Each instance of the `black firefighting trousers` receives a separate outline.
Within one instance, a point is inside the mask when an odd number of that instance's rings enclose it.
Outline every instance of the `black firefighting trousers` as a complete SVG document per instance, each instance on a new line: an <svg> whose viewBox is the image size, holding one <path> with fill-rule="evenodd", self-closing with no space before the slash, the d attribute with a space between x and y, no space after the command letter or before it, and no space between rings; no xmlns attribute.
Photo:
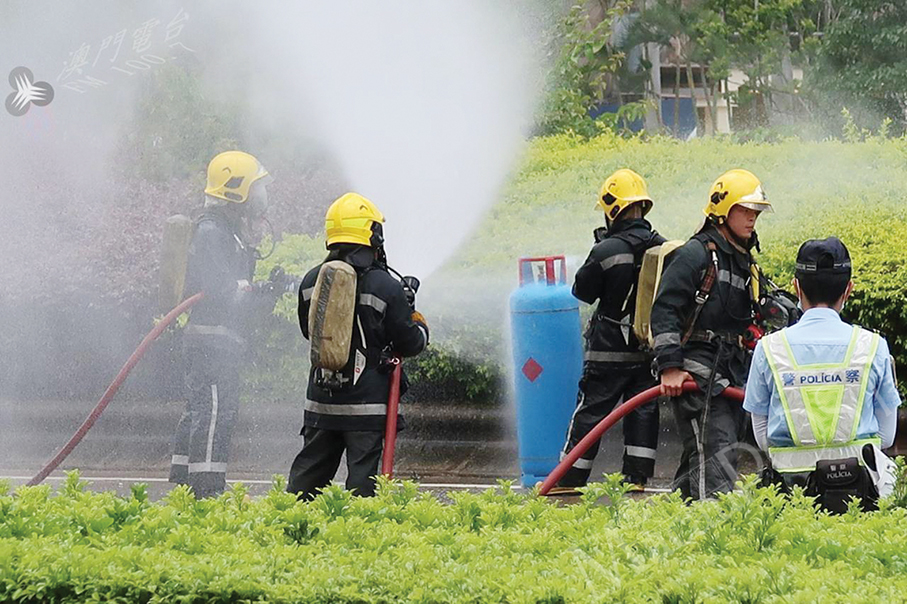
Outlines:
<svg viewBox="0 0 907 604"><path fill-rule="evenodd" d="M375 494L376 476L379 472L379 465L382 455L384 436L383 431L342 431L305 427L303 431L304 444L302 449L293 461L289 474L287 491L295 494L304 499L311 499L316 495L318 490L328 485L335 475L340 464L343 453L346 452L348 473L346 488L361 496L371 496Z"/></svg>
<svg viewBox="0 0 907 604"><path fill-rule="evenodd" d="M741 449L753 449L744 442L747 425L747 415L741 404L721 396L714 396L706 406L706 395L700 392L684 393L672 400L678 431L682 441L683 451L673 484L673 489L679 489L683 497L700 500L712 497L717 493L725 493L732 491L736 481L738 460Z"/></svg>
<svg viewBox="0 0 907 604"><path fill-rule="evenodd" d="M620 403L657 384L648 366L639 364L597 364L586 362L580 382L576 408L568 430L567 439L562 458L605 417ZM657 400L636 409L623 419L624 449L622 471L627 476L651 478L654 472L659 429L659 413ZM558 486L571 487L585 485L588 481L600 444L599 440L582 455L559 482Z"/></svg>
<svg viewBox="0 0 907 604"><path fill-rule="evenodd" d="M197 498L216 496L224 492L227 465L232 434L238 418L239 396L239 357L236 353L215 348L194 346L186 348L188 403L177 427L171 464L170 482L189 485Z"/></svg>

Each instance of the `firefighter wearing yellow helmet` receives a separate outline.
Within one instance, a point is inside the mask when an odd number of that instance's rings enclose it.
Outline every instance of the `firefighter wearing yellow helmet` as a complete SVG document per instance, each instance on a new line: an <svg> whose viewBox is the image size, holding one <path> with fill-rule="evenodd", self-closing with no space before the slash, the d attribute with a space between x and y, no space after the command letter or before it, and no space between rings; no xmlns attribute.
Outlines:
<svg viewBox="0 0 907 604"><path fill-rule="evenodd" d="M577 407L567 433L563 456L570 452L619 402L655 385L650 369L651 357L641 347L634 333L635 293L639 271L646 250L665 241L644 217L652 208L653 202L643 177L629 169L619 169L606 179L599 194L598 207L604 211L607 227L594 230L596 242L586 260L576 273L572 291L574 296L589 304L597 304L585 335L584 367L577 398ZM641 489L653 475L659 428L658 407L654 402L636 409L623 421L624 447L622 471L627 482ZM597 443L580 458L551 492L555 494L568 493L587 483L599 447Z"/></svg>
<svg viewBox="0 0 907 604"><path fill-rule="evenodd" d="M598 205L605 213L606 220L613 221L625 210L633 206L638 207L642 218L648 213L653 204L648 192L647 184L641 175L629 169L619 169L607 178L601 188Z"/></svg>
<svg viewBox="0 0 907 604"><path fill-rule="evenodd" d="M706 217L719 224L724 224L728 219L733 208L739 206L757 213L766 212L773 212L772 204L767 200L765 191L759 179L751 172L741 169L734 169L725 173L714 182L710 190L708 203L703 211Z"/></svg>
<svg viewBox="0 0 907 604"><path fill-rule="evenodd" d="M238 376L246 352L245 330L250 314L269 308L280 294L296 287L277 270L268 282L252 283L258 253L255 248L255 227L267 210L267 186L272 179L256 157L241 151L228 151L213 157L207 169L204 208L194 222L185 279L186 296L201 292L205 297L193 307L184 335L188 393L187 407L178 425L171 465L170 482L190 485L197 497L216 496L224 490L230 440L237 419L240 381Z"/></svg>
<svg viewBox="0 0 907 604"><path fill-rule="evenodd" d="M376 250L383 247L383 237L382 226L385 220L383 215L373 202L355 193L346 193L335 201L328 209L325 220L326 244L329 249L334 245L342 243L366 246Z"/></svg>
<svg viewBox="0 0 907 604"><path fill-rule="evenodd" d="M756 328L756 313L760 276L751 250L757 246L755 223L761 213L773 211L760 180L748 170L735 169L722 174L710 188L705 209L706 222L696 235L672 254L651 312L656 364L663 393L671 398L684 449L674 482L685 498L704 499L732 489L736 480L737 446L744 433L746 416L740 404L721 396L728 386L744 387ZM687 380L695 380L702 392L683 393L681 386Z"/></svg>
<svg viewBox="0 0 907 604"><path fill-rule="evenodd" d="M288 491L309 499L333 479L345 451L348 471L347 488L362 496L373 496L382 452L390 379L389 358L419 355L428 343L428 326L423 316L415 310L415 292L419 282L411 277L395 278L388 267L384 250L383 213L370 200L356 193L348 193L335 200L327 211L325 221L327 258L306 274L299 288L298 317L303 336L311 342L311 366L304 406L303 447L292 463L289 473Z"/></svg>

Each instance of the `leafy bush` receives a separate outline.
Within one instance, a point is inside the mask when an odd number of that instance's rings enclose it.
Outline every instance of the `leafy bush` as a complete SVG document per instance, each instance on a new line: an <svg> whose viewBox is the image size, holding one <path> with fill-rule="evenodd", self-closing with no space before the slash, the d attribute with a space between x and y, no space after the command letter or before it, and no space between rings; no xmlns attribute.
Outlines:
<svg viewBox="0 0 907 604"><path fill-rule="evenodd" d="M730 137L682 142L667 138L628 139L606 132L590 139L570 134L536 138L529 142L523 161L497 203L489 211L473 235L442 270L426 279L419 302L432 327L433 350L408 364L418 396L490 401L501 398L507 363L506 298L516 285L516 259L528 255L566 254L571 267L579 266L592 244L591 230L603 221L595 206L595 195L605 177L619 167L631 167L645 176L656 202L650 218L657 229L669 238L686 239L700 223L709 185L719 174L735 166L750 169L762 179L777 212L760 218L759 229L763 244L759 261L780 285L789 287L797 248L807 238L839 235L849 247L854 258L856 290L845 312L845 318L885 334L900 366L907 364L907 267L907 252L900 243L907 238L907 210L901 200L907 187L907 139L861 134L849 141L805 141L779 135L765 138L774 142L739 141ZM272 261L302 270L320 258L320 237L292 236L280 243ZM284 307L281 313L295 321L295 309ZM260 274L265 275L271 264L263 263Z"/></svg>
<svg viewBox="0 0 907 604"><path fill-rule="evenodd" d="M767 247L762 261L767 270L773 271L778 284L789 284L793 276L796 251L805 239L838 236L847 245L852 258L855 287L852 297L846 304L843 315L848 321L877 330L885 336L899 365L907 364L907 308L904 303L907 298L907 255L902 242L907 240L907 207L885 209L860 206L846 212L834 211L815 215L797 231L789 231L772 240L772 247Z"/></svg>
<svg viewBox="0 0 907 604"><path fill-rule="evenodd" d="M405 366L413 388L412 392L413 396L434 401L466 401L497 402L504 391L502 380L502 369L492 353L475 360L462 354L447 343L441 346L431 346L424 353L413 359L406 362Z"/></svg>
<svg viewBox="0 0 907 604"><path fill-rule="evenodd" d="M797 249L808 238L837 235L848 245L854 260L856 289L845 313L846 318L886 335L899 365L907 365L907 310L903 303L907 290L907 252L901 243L907 235L907 208L903 204L903 191L907 189L907 139L867 135L849 142L835 141L808 142L784 137L773 143L738 142L728 137L684 142L665 138L625 139L606 133L591 139L567 134L531 140L519 170L474 236L444 270L450 275L479 274L515 285L515 260L522 255L566 254L573 267L582 262L592 244L591 230L602 223L601 213L594 208L596 192L607 175L621 167L631 167L645 176L656 204L649 217L657 230L670 239L686 239L700 224L709 186L720 173L735 167L746 167L762 179L776 212L762 217L758 225L762 243L759 261L780 285L789 287ZM503 338L500 322L493 319L482 324ZM503 308L507 291L496 290Z"/></svg>
<svg viewBox="0 0 907 604"><path fill-rule="evenodd" d="M76 602L80 601L203 602L261 601L306 602L510 602L900 601L907 586L902 548L907 535L907 511L886 501L878 513L861 513L857 508L838 518L818 512L802 493L787 500L772 490L756 488L753 476L743 480L740 490L714 501L687 506L676 493L639 501L622 498L619 476L589 486L578 504L563 507L542 498L512 492L508 483L480 494L450 492L447 506L412 482L380 482L377 496L365 500L332 485L311 503L298 502L279 476L267 496L250 502L242 485L216 499L197 501L185 487L175 488L162 502L151 503L141 485L128 497L88 492L75 472L55 497L46 486L18 488L14 494L0 494L0 602Z"/></svg>

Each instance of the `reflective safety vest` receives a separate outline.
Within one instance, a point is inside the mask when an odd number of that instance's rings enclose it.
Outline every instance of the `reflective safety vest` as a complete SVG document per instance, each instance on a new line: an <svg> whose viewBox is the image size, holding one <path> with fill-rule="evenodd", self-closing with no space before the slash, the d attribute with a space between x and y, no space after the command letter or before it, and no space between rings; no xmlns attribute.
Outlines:
<svg viewBox="0 0 907 604"><path fill-rule="evenodd" d="M769 447L769 453L774 469L779 472L808 472L814 470L818 461L856 457L863 464L861 449L866 444L881 445L879 438L856 439L857 431L862 412L872 364L880 341L879 335L854 326L850 343L842 363L800 365L796 362L784 330L765 336L761 341L779 394L789 431L795 445L791 447Z"/></svg>

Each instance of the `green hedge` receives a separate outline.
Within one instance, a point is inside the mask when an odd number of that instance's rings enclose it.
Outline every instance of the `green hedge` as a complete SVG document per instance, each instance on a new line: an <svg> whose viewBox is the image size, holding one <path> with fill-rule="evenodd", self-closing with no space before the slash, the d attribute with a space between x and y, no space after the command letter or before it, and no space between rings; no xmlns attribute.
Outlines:
<svg viewBox="0 0 907 604"><path fill-rule="evenodd" d="M110 492L88 493L74 472L56 497L47 486L17 488L15 494L0 494L0 602L360 602L901 602L907 587L907 561L902 550L907 538L907 510L903 509L903 488L876 513L851 512L836 518L816 511L809 499L797 494L788 500L746 478L741 490L714 501L687 506L676 493L639 501L624 497L619 474L587 487L580 503L564 507L544 498L510 492L509 483L481 494L450 493L448 505L409 482L381 482L376 498L359 498L333 485L311 503L298 502L277 478L269 494L251 502L240 485L218 499L196 501L186 487L174 488L161 503L150 503L141 484L125 499Z"/></svg>
<svg viewBox="0 0 907 604"><path fill-rule="evenodd" d="M788 285L793 277L796 252L803 240L834 235L842 239L848 247L853 263L854 293L846 305L843 314L846 320L878 331L885 336L898 365L907 367L907 251L904 244L907 240L907 203L904 207L883 208L859 206L846 212L842 207L830 208L823 214L814 215L797 231L791 230L772 239L761 259L767 270L772 271L779 285Z"/></svg>
<svg viewBox="0 0 907 604"><path fill-rule="evenodd" d="M667 138L625 139L606 133L591 139L568 135L535 138L528 143L523 160L498 199L463 246L440 271L424 280L421 307L431 323L435 352L411 363L419 379L432 381L431 388L467 400L499 400L507 378L506 296L516 285L516 259L526 255L566 254L574 267L581 263L592 244L591 230L602 223L601 213L595 209L596 194L605 177L619 167L631 167L646 178L656 203L650 217L657 230L669 238L686 239L703 220L702 212L710 185L722 172L735 167L749 168L761 178L776 211L759 219L759 231L762 241L760 262L779 284L789 287L796 251L804 239L836 234L846 242L854 258L856 290L845 314L848 319L885 334L900 366L907 362L907 249L901 242L907 241L907 139L871 137L864 141L806 141L782 138L772 142L744 142L722 137L683 142ZM320 238L291 238L278 246L278 257L314 260L320 252Z"/></svg>
<svg viewBox="0 0 907 604"><path fill-rule="evenodd" d="M838 235L848 246L854 259L856 287L844 317L886 335L899 366L907 364L907 248L902 243L907 235L907 138L870 137L858 142L825 141L809 142L791 138L771 142L739 142L727 136L685 142L663 138L620 138L606 133L591 140L565 134L531 140L518 170L471 240L444 269L445 275L486 274L489 281L504 279L515 288L516 260L521 255L566 254L575 266L582 262L592 244L592 229L604 222L594 203L602 181L614 170L627 166L643 174L656 203L649 217L657 230L670 239L687 239L701 223L709 186L722 172L735 167L745 167L761 177L776 213L761 217L758 227L763 246L758 260L778 284L789 288L797 249L806 238ZM495 332L503 340L498 358L505 367L505 334L500 322L488 321L476 329ZM497 307L504 311L506 298L502 295Z"/></svg>

